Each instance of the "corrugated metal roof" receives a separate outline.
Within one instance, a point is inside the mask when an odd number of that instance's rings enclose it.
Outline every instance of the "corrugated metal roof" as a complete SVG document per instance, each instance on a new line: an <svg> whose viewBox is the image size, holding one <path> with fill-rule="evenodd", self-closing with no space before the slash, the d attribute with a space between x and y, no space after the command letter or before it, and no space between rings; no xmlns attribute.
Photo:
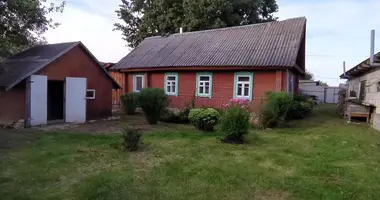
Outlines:
<svg viewBox="0 0 380 200"><path fill-rule="evenodd" d="M140 43L136 48L112 67L113 70L124 69L149 68L166 67L179 67L230 66L291 67L296 65L297 56L303 40L305 39L306 18L302 17L287 20L242 26L193 32L189 32L180 34L174 34L167 37L163 37L159 36L147 38Z"/></svg>
<svg viewBox="0 0 380 200"><path fill-rule="evenodd" d="M30 75L34 74L70 50L80 44L92 59L93 58L99 66L113 82L115 88L120 88L116 81L112 79L112 78L104 68L99 64L97 60L88 50L81 42L70 42L68 43L63 43L42 45L38 45L16 54L7 59L2 63L1 62L2 71L0 74L0 86L4 87L8 90L30 76Z"/></svg>

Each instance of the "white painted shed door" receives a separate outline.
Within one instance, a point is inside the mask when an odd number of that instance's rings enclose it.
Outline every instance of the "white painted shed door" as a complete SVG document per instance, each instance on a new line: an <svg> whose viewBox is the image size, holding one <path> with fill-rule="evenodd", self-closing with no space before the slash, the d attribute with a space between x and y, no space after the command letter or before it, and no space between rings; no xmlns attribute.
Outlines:
<svg viewBox="0 0 380 200"><path fill-rule="evenodd" d="M65 120L66 122L75 123L84 123L86 120L86 97L87 83L87 79L85 78L75 78L67 77L65 83Z"/></svg>
<svg viewBox="0 0 380 200"><path fill-rule="evenodd" d="M31 76L30 76L27 82L27 126L32 126L43 125L47 124L47 76L37 75L33 75Z"/></svg>

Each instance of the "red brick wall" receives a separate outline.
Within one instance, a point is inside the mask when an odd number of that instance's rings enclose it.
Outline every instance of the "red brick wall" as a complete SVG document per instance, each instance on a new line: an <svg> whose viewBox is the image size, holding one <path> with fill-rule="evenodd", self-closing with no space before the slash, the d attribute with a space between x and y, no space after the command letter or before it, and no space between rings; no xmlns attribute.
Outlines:
<svg viewBox="0 0 380 200"><path fill-rule="evenodd" d="M109 116L112 114L112 89L113 89L111 80L105 75L103 70L90 58L80 46L77 46L40 71L39 74L48 76L48 80L65 80L65 77L87 77L87 88L96 90L96 98L92 100L91 99L87 100L87 119L94 119Z"/></svg>
<svg viewBox="0 0 380 200"><path fill-rule="evenodd" d="M8 91L0 91L0 123L8 124L17 121L21 119L25 119L26 115L26 85L24 80L23 82L19 84L10 90Z"/></svg>
<svg viewBox="0 0 380 200"><path fill-rule="evenodd" d="M220 107L229 101L233 96L234 72L229 71L225 72L218 71L214 71L212 79L213 80L212 89L212 98L197 97L195 103L197 107L207 106L208 107ZM283 71L277 72L273 70L271 71L254 71L253 96L252 104L259 105L264 97L266 92L271 91L276 91L277 89L276 84L279 84L279 88L283 87L282 82L282 77ZM178 84L179 89L177 97L173 96L170 97L172 107L180 108L191 102L196 90L196 72L178 72L179 79ZM147 87L164 88L164 72L150 72L145 75L146 85ZM133 74L129 73L126 77L127 87L128 88L127 92L132 92L132 80Z"/></svg>

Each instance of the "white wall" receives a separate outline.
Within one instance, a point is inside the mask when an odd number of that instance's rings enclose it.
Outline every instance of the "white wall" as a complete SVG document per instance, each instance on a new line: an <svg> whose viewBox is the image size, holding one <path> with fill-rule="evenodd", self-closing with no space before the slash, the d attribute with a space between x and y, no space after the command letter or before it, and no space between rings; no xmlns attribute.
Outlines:
<svg viewBox="0 0 380 200"><path fill-rule="evenodd" d="M364 102L367 103L372 104L376 106L376 113L380 113L380 92L377 92L377 84L380 80L380 69L376 69L376 70L357 78L349 80L348 83L348 87L350 92L352 90L356 92L358 98L360 93L359 89L361 80L362 81L366 81L366 94Z"/></svg>

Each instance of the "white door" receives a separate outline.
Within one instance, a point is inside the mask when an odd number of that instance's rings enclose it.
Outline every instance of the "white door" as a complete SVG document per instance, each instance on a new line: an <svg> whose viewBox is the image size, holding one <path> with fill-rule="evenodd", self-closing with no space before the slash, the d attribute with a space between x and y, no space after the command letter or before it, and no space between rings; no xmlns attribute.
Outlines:
<svg viewBox="0 0 380 200"><path fill-rule="evenodd" d="M87 83L87 79L85 78L75 78L67 77L65 83L65 120L66 122L75 123L84 123L86 120L86 97Z"/></svg>
<svg viewBox="0 0 380 200"><path fill-rule="evenodd" d="M33 75L31 76L30 76L27 82L27 126L32 126L43 125L47 124L47 76L37 75Z"/></svg>

